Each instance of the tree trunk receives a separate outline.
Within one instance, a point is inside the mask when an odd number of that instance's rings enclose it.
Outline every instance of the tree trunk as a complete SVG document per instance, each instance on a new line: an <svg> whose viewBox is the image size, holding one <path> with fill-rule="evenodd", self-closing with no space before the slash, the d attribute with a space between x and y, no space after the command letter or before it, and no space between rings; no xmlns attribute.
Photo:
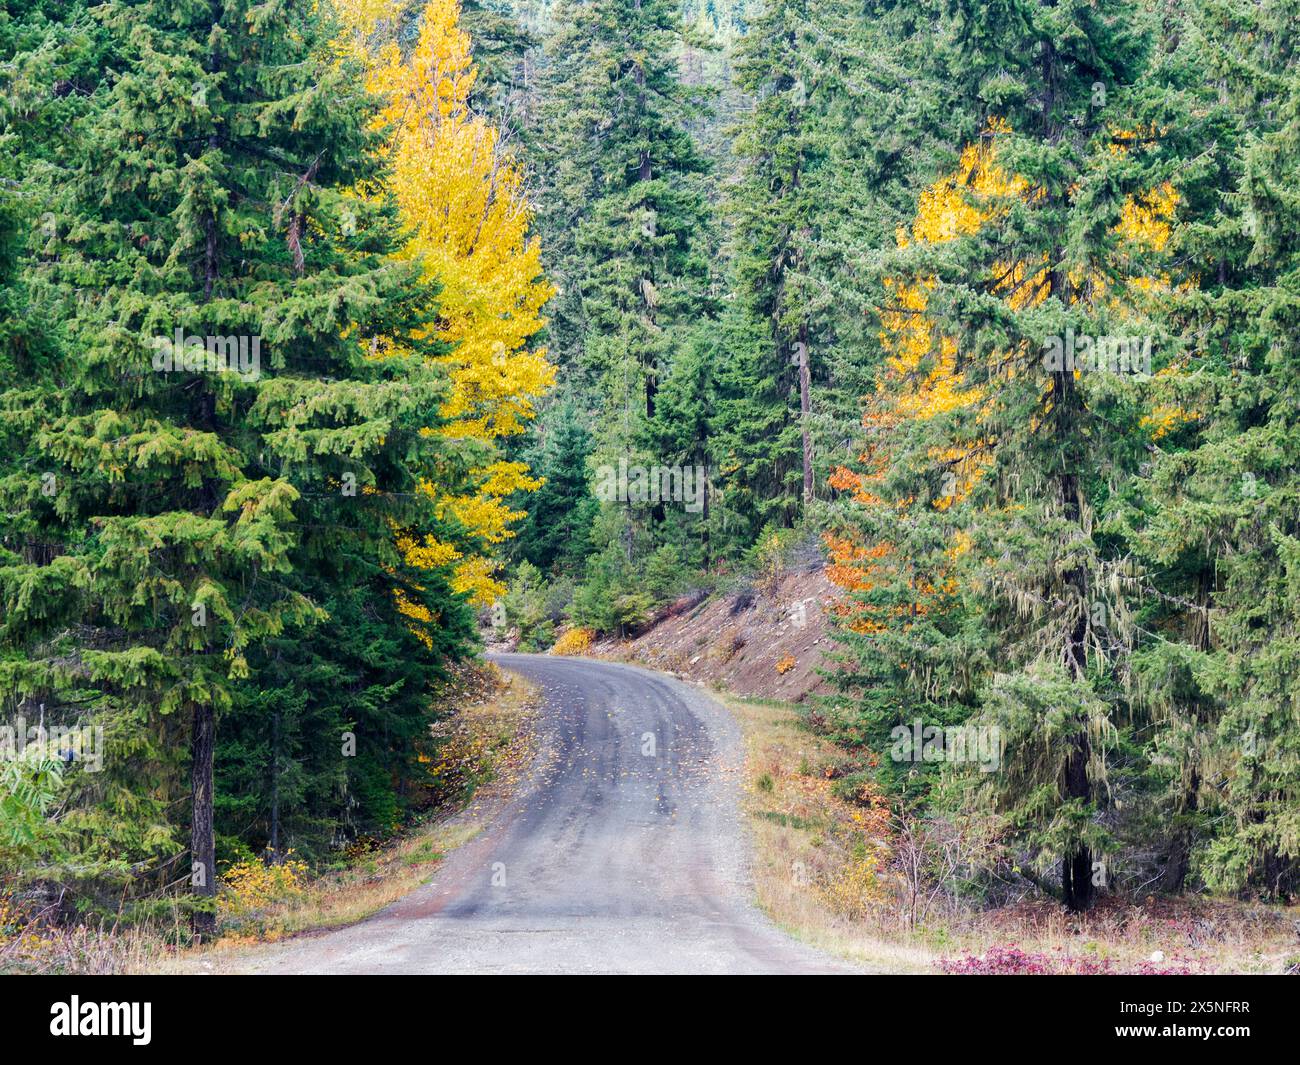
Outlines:
<svg viewBox="0 0 1300 1065"><path fill-rule="evenodd" d="M1183 894L1189 869L1193 837L1191 823L1197 809L1200 780L1198 773L1193 768L1184 799L1184 805L1177 815L1167 862L1161 886L1163 891L1170 894Z"/></svg>
<svg viewBox="0 0 1300 1065"><path fill-rule="evenodd" d="M700 467L703 471L704 482L703 489L701 519L701 529L703 568L706 573L709 569L711 564L711 542L709 529L711 482L707 458L707 451L700 456Z"/></svg>
<svg viewBox="0 0 1300 1065"><path fill-rule="evenodd" d="M217 223L215 212L210 210L206 214L204 222L205 236L204 267L204 288L203 301L207 302L211 300L218 275L218 246ZM219 143L216 132L208 137L208 149L215 149Z"/></svg>
<svg viewBox="0 0 1300 1065"><path fill-rule="evenodd" d="M192 893L204 901L214 898L216 889L214 815L213 808L213 771L215 736L215 710L210 704L196 704L194 708L191 743L191 817ZM202 940L213 936L216 926L215 911L201 909L193 914L192 926L195 936Z"/></svg>
<svg viewBox="0 0 1300 1065"><path fill-rule="evenodd" d="M800 398L802 455L803 467L803 501L806 506L812 502L814 489L812 440L810 426L810 402L811 380L808 346L808 330L806 321L800 324L797 346Z"/></svg>
<svg viewBox="0 0 1300 1065"><path fill-rule="evenodd" d="M1059 504L1066 519L1080 527L1080 536L1085 535L1082 490L1078 472L1082 464L1077 442L1084 407L1072 369L1063 368L1052 374L1052 393L1055 428L1062 443L1061 469L1057 479ZM1086 674L1088 624L1086 606L1090 595L1091 575L1082 565L1064 575L1064 582L1080 606L1080 616L1067 635L1062 653L1063 663L1072 679L1081 680ZM1088 909L1094 900L1093 854L1081 839L1062 858L1062 898L1068 909L1078 912ZM1088 768L1091 753L1086 721L1081 721L1064 769L1063 799L1088 802L1092 799ZM1060 82L1055 43L1043 41L1042 70L1044 93L1042 104L1043 138L1055 145L1062 135L1053 109ZM1055 265L1050 272L1048 298L1057 297L1066 309L1072 304L1069 277ZM1061 248L1052 248L1051 262L1058 265L1062 260Z"/></svg>
<svg viewBox="0 0 1300 1065"><path fill-rule="evenodd" d="M270 838L269 842L272 864L276 865L280 864L280 807L279 784L279 755L281 739L281 716L278 710L274 713L272 722L273 728L271 759L271 811Z"/></svg>
<svg viewBox="0 0 1300 1065"><path fill-rule="evenodd" d="M1089 848L1080 842L1073 852L1062 858L1062 896L1066 907L1075 912L1085 911L1091 906L1094 896L1093 869L1093 857ZM1090 795L1090 786L1087 773L1088 749L1087 739L1083 736L1076 738L1074 749L1067 760L1066 771L1066 792L1068 797L1088 799Z"/></svg>

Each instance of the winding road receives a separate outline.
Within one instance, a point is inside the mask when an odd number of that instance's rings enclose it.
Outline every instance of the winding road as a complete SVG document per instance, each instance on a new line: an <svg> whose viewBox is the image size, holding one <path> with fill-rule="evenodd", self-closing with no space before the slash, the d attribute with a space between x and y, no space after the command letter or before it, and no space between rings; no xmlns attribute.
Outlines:
<svg viewBox="0 0 1300 1065"><path fill-rule="evenodd" d="M732 973L849 971L844 965L785 936L753 906L747 870L748 850L737 803L743 754L738 727L727 712L698 688L650 671L592 660L531 655L500 655L494 660L538 685L546 697L538 726L540 752L530 774L485 832L450 854L427 884L375 916L344 930L294 940L259 950L239 966L246 973Z"/></svg>

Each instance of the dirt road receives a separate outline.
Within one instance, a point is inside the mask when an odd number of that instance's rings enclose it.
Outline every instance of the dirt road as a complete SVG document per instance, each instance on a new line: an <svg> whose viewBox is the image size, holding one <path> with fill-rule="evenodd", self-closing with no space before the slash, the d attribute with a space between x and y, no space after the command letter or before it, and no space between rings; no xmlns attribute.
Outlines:
<svg viewBox="0 0 1300 1065"><path fill-rule="evenodd" d="M584 659L502 654L496 661L539 685L547 698L540 726L541 754L530 777L486 832L451 854L429 883L374 917L351 928L250 951L234 965L238 971L273 973L488 973L511 972L610 973L846 972L847 967L786 937L753 907L746 872L748 850L737 805L742 750L737 727L724 709L697 688L646 670Z"/></svg>

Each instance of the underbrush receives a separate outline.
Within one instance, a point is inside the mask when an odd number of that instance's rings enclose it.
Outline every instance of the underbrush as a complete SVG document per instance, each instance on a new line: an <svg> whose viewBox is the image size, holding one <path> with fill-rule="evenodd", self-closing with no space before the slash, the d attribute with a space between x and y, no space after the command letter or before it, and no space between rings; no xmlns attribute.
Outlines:
<svg viewBox="0 0 1300 1065"><path fill-rule="evenodd" d="M179 907L174 907L171 922L159 919L130 924L104 920L93 923L69 923L58 920L51 907L28 895L0 891L0 974L61 975L104 975L143 970L172 955L189 939L188 923Z"/></svg>
<svg viewBox="0 0 1300 1065"><path fill-rule="evenodd" d="M1107 958L1071 954L1058 947L1051 951L1025 951L1013 945L1002 947L990 947L979 957L964 952L960 958L943 958L938 963L938 968L945 973L955 975L1193 975L1206 971L1196 962L1166 961L1159 952L1149 960L1125 966Z"/></svg>
<svg viewBox="0 0 1300 1065"><path fill-rule="evenodd" d="M808 729L795 707L719 694L742 726L746 743L747 808L755 847L754 884L759 904L781 927L811 944L876 969L941 973L1106 974L1282 973L1300 971L1300 916L1294 908L1219 898L1103 895L1085 915L1072 913L1028 884L1002 891L1003 903L991 907L977 894L935 882L929 871L969 866L990 841L979 823L956 830L923 827L893 818L872 785L868 767Z"/></svg>
<svg viewBox="0 0 1300 1065"><path fill-rule="evenodd" d="M447 853L476 835L490 817L493 799L506 796L531 762L535 748L531 720L537 705L537 689L516 676L502 676L491 666L491 683L480 686L480 697L440 720L434 731L440 741L423 812L390 839L355 839L329 866L312 869L290 851L273 863L245 853L222 866L218 897L219 941L199 952L277 939L305 930L339 927L359 921L401 898L427 880ZM0 973L67 974L104 974L154 971L187 954L191 936L181 900L158 900L155 916L129 923L120 920L76 921L36 894L24 895L0 886Z"/></svg>

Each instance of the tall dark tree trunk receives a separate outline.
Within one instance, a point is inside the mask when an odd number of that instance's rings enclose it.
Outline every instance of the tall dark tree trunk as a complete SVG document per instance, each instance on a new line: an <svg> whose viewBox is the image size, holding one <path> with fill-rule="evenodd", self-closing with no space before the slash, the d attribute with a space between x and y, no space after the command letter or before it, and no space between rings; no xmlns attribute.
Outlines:
<svg viewBox="0 0 1300 1065"><path fill-rule="evenodd" d="M215 738L215 710L210 704L196 704L193 709L191 749L191 827L192 893L202 900L212 900L216 890L213 771ZM192 930L200 940L214 936L216 926L215 911L206 907L193 913Z"/></svg>
<svg viewBox="0 0 1300 1065"><path fill-rule="evenodd" d="M1185 888L1195 836L1195 824L1200 788L1202 782L1198 764L1199 752L1194 745L1188 753L1192 761L1171 829L1167 861L1161 884L1162 890L1170 894L1181 894ZM1212 644L1209 616L1209 609L1213 595L1215 579L1213 570L1207 566L1200 571L1197 582L1197 609L1192 612L1189 640L1199 651L1209 652Z"/></svg>
<svg viewBox="0 0 1300 1065"><path fill-rule="evenodd" d="M192 921L192 931L200 940L214 937L216 929L216 913L210 903L216 893L214 800L215 708L208 702L193 707L191 746L191 888L205 908L195 911ZM217 217L215 211L209 211L205 219L205 242L203 276L203 302L211 301L220 271ZM214 428L216 417L216 396L209 390L203 394L203 424ZM222 56L215 50L209 55L208 68L213 74L221 70ZM208 149L215 150L219 145L218 131L214 129L208 136ZM216 3L213 19L214 27L223 15L223 4ZM216 485L210 482L204 486L209 495L214 495ZM217 499L211 498L209 512L215 511Z"/></svg>
<svg viewBox="0 0 1300 1065"><path fill-rule="evenodd" d="M1172 894L1181 894L1184 890L1189 868L1193 837L1191 822L1197 809L1200 780L1199 773L1193 768L1185 791L1183 808L1177 812L1166 866L1161 885L1163 891Z"/></svg>
<svg viewBox="0 0 1300 1065"><path fill-rule="evenodd" d="M699 463L704 479L701 516L702 561L704 572L708 571L711 565L710 508L711 481L708 464L708 452L705 448L699 456Z"/></svg>
<svg viewBox="0 0 1300 1065"><path fill-rule="evenodd" d="M1077 912L1089 908L1094 898L1093 856L1089 848L1081 842L1062 859L1062 895L1068 908ZM1083 607L1088 601L1089 576L1081 566L1065 574L1065 581L1081 605L1078 619L1067 636L1063 654L1065 669L1076 681L1084 676L1086 668L1087 614ZM1086 722L1081 722L1064 770L1063 799L1090 801L1092 794L1088 771L1090 748ZM1077 426L1080 403L1072 372L1067 370L1054 374L1054 398L1064 439L1068 439ZM1062 510L1070 521L1082 525L1081 489L1069 457L1058 481Z"/></svg>
<svg viewBox="0 0 1300 1065"><path fill-rule="evenodd" d="M1063 367L1052 374L1052 407L1055 429L1062 444L1060 472L1057 477L1058 502L1066 519L1079 527L1079 536L1086 536L1079 471L1083 464L1078 442L1085 410L1072 367ZM1064 581L1078 605L1078 617L1066 637L1062 653L1064 668L1077 681L1086 674L1088 621L1087 608L1092 575L1081 565L1064 575ZM1062 898L1069 910L1080 912L1091 907L1095 894L1093 853L1081 839L1062 856ZM1088 802L1093 798L1088 769L1091 753L1086 721L1081 720L1063 771L1062 799ZM1062 131L1055 106L1060 80L1054 41L1043 41L1042 70L1044 89L1042 104L1042 134L1045 141L1054 145L1060 142ZM1073 301L1069 276L1059 267L1064 255L1059 247L1052 248L1048 298L1056 297L1067 309Z"/></svg>
<svg viewBox="0 0 1300 1065"><path fill-rule="evenodd" d="M814 488L812 439L810 425L811 393L811 379L808 344L808 332L807 321L800 323L797 347L800 399L802 456L803 470L803 501L806 507L812 501Z"/></svg>
<svg viewBox="0 0 1300 1065"><path fill-rule="evenodd" d="M279 759L281 740L281 711L275 710L272 722L272 741L270 775L271 779L271 808L269 849L272 864L280 864L280 805L279 782Z"/></svg>
<svg viewBox="0 0 1300 1065"><path fill-rule="evenodd" d="M1082 912L1089 908L1094 900L1093 855L1089 848L1081 843L1062 859L1062 896L1065 904L1071 911ZM1066 770L1066 793L1069 798L1090 798L1090 786L1087 773L1088 745L1086 737L1078 737L1067 761Z"/></svg>

